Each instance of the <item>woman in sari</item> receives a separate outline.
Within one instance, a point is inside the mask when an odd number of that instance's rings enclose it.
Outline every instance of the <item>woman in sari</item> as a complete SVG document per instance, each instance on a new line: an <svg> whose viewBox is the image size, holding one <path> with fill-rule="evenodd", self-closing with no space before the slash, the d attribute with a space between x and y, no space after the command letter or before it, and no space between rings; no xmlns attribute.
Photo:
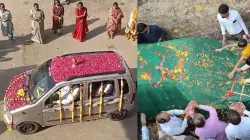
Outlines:
<svg viewBox="0 0 250 140"><path fill-rule="evenodd" d="M9 39L13 40L13 33L14 29L12 19L12 15L10 11L6 9L5 10L5 5L2 3L0 3L0 21L1 25L0 23L1 31L3 36L6 37L8 36Z"/></svg>
<svg viewBox="0 0 250 140"><path fill-rule="evenodd" d="M53 11L53 24L52 29L54 33L54 34L58 34L56 33L60 34L60 30L62 29L63 25L64 7L60 4L60 1L59 0L55 0L54 2Z"/></svg>
<svg viewBox="0 0 250 140"><path fill-rule="evenodd" d="M86 39L86 32L88 32L89 31L87 23L87 15L88 17L87 9L88 8L84 7L82 2L79 2L78 5L78 9L77 7L75 12L76 16L76 26L75 30L73 34L73 38L74 38L79 41L82 42Z"/></svg>
<svg viewBox="0 0 250 140"><path fill-rule="evenodd" d="M137 37L137 9L134 9L131 14L130 17L128 24L125 30L126 36L128 40L131 39L132 39L134 42Z"/></svg>
<svg viewBox="0 0 250 140"><path fill-rule="evenodd" d="M118 3L116 2L114 2L113 5L114 6L110 9L109 14L106 30L107 30L107 33L110 40L111 37L113 40L115 35L120 35L121 29L121 21L123 17L124 19L124 16L122 10L118 7Z"/></svg>
<svg viewBox="0 0 250 140"><path fill-rule="evenodd" d="M34 9L30 10L30 15L32 30L32 35L33 35L31 39L33 41L38 43L43 44L44 36L44 22L45 16L43 11L39 9L39 6L36 2L34 5Z"/></svg>

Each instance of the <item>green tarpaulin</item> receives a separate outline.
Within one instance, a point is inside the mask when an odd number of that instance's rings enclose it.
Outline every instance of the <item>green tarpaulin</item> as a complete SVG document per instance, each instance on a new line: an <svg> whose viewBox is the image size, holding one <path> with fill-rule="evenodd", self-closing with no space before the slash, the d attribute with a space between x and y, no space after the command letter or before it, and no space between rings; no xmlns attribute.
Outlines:
<svg viewBox="0 0 250 140"><path fill-rule="evenodd" d="M159 112L163 110L178 109L183 109L186 107L190 100L194 100L201 104L209 105L214 107L217 109L227 109L234 102L240 102L240 95L236 94L228 96L228 91L231 89L235 79L239 79L242 75L242 73L237 73L233 79L229 79L227 75L233 68L240 57L238 53L242 50L226 50L218 54L214 50L223 46L219 40L195 38L184 38L181 39L152 44L142 44L138 45L138 113L145 112L148 117L154 117ZM245 85L243 93L245 94L241 101L245 104L248 109L250 109L250 98L249 85ZM238 83L234 86L233 91L240 93L244 84ZM160 64L163 61L163 70L159 68ZM243 77L248 78L249 76L249 72ZM163 80L160 82L161 76ZM149 83L152 79L152 84ZM163 56L166 57L164 61ZM168 75L168 69L170 72Z"/></svg>

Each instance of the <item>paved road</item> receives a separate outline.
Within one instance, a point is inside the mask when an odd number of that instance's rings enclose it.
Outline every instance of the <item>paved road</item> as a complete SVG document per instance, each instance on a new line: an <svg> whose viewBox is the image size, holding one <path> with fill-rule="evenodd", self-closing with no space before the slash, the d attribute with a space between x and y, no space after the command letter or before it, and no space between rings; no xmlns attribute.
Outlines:
<svg viewBox="0 0 250 140"><path fill-rule="evenodd" d="M65 7L65 19L64 28L62 31L63 36L56 36L52 34L50 30L51 26L51 7L53 0L2 0L5 4L7 9L11 11L13 15L13 21L15 25L15 30L16 40L12 42L5 39L0 36L0 102L3 100L4 92L11 78L21 72L34 68L49 59L62 54L80 52L97 51L112 50L121 54L135 73L136 63L136 52L137 54L136 42L126 40L125 36L119 36L113 40L108 40L105 31L105 24L107 20L108 10L111 6L113 2L100 0L84 1L84 5L88 7L89 15L89 22L88 20L90 31L87 36L88 40L86 42L80 43L72 39L71 34L74 28L75 17L74 16L75 3ZM0 112L0 140L59 140L63 139L80 140L96 140L100 139L105 140L118 140L116 139L125 140L135 140L137 131L136 127L136 108L132 112L130 117L120 122L113 122L108 119L79 123L56 126L47 128L40 132L30 136L24 136L15 131L10 133L6 131L6 128L2 120L2 115ZM46 17L45 23L46 35L45 45L35 44L37 43L31 44L26 41L30 36L30 29L29 10L33 7L33 2L40 2L40 8L44 10ZM125 27L128 20L128 17L132 9L136 7L136 4L134 0L117 0L123 10L125 17L123 20L123 27ZM0 110L2 110L2 105L0 105Z"/></svg>

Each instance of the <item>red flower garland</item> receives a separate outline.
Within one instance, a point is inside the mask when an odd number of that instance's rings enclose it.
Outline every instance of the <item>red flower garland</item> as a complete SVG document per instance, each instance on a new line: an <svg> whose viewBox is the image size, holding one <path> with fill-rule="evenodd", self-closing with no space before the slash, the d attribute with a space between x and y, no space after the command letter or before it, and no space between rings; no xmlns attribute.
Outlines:
<svg viewBox="0 0 250 140"><path fill-rule="evenodd" d="M60 57L58 57L52 60L51 67L51 72L52 76L57 83L61 82L68 78L76 76L86 76L91 75L108 73L117 72L122 72L126 71L119 56L115 53L104 53L100 54L95 54L79 55ZM72 58L76 60L77 64L76 67L72 68Z"/></svg>
<svg viewBox="0 0 250 140"><path fill-rule="evenodd" d="M28 103L24 100L19 99L24 97L20 97L17 93L18 93L18 90L23 89L26 81L26 73L22 73L16 76L11 80L10 84L5 93L6 104L7 106L7 110L13 110L21 107L27 104Z"/></svg>

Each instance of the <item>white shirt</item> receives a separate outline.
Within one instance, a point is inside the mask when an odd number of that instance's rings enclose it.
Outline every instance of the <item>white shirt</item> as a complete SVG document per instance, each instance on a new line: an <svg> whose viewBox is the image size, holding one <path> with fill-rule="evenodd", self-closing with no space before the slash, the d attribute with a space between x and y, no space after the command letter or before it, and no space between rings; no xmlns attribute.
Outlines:
<svg viewBox="0 0 250 140"><path fill-rule="evenodd" d="M217 20L219 21L221 28L222 35L226 35L226 31L231 35L235 35L239 34L243 29L245 33L245 34L249 34L248 30L238 11L234 10L229 10L229 19L225 18L222 18L220 14L217 15Z"/></svg>
<svg viewBox="0 0 250 140"><path fill-rule="evenodd" d="M70 88L70 86L66 86L61 89L62 103L63 105L72 103L73 99L72 101L72 96ZM80 89L79 88L75 88L73 91L74 101L76 99L79 93ZM60 100L57 100L58 105L60 102Z"/></svg>
<svg viewBox="0 0 250 140"><path fill-rule="evenodd" d="M112 94L109 92L113 92L113 84L104 84L104 86L105 88L103 92L109 94L109 93ZM99 95L100 94L102 89L101 90L101 86L98 91Z"/></svg>
<svg viewBox="0 0 250 140"><path fill-rule="evenodd" d="M170 136L173 136L182 134L188 126L187 121L187 119L184 119L183 121L175 116L173 116L169 121L169 122L163 124L159 124L162 131L166 134ZM179 110L175 109L177 110L171 110L166 112L170 115L180 115L184 114L184 110ZM164 110L163 112L165 112Z"/></svg>
<svg viewBox="0 0 250 140"><path fill-rule="evenodd" d="M241 121L240 124L236 125L232 125L230 122L229 124L226 128L225 130L228 140L235 140L237 138L243 140L250 140L250 117L241 117ZM250 114L250 112L246 110L245 109L244 114L249 116Z"/></svg>

